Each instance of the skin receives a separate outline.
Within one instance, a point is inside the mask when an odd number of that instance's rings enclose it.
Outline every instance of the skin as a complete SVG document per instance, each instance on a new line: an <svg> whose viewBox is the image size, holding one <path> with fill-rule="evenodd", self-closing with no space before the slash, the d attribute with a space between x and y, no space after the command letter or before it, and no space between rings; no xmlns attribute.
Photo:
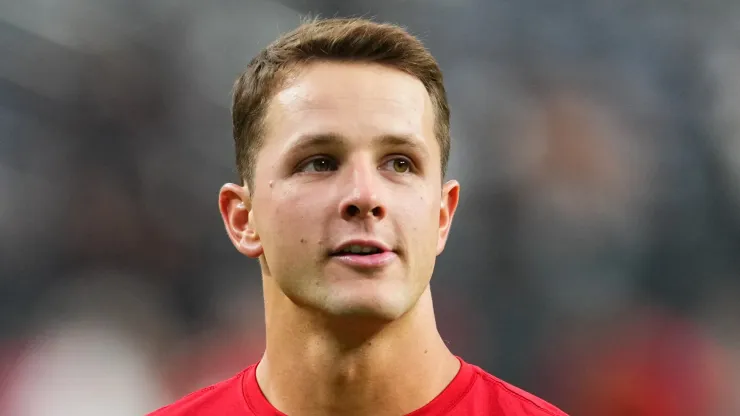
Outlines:
<svg viewBox="0 0 740 416"><path fill-rule="evenodd" d="M443 390L459 371L459 362L447 348L437 330L429 284L437 256L443 251L460 195L457 181L441 182L440 148L434 134L434 108L421 81L400 71L375 64L316 62L300 69L297 75L273 97L267 112L265 145L257 155L253 190L234 184L223 185L218 202L228 235L239 252L260 262L263 277L267 338L266 351L257 368L257 380L267 399L283 413L307 415L402 415L422 407ZM395 252L389 264L375 269L361 269L347 265L330 255L333 249L351 239L377 240Z"/></svg>

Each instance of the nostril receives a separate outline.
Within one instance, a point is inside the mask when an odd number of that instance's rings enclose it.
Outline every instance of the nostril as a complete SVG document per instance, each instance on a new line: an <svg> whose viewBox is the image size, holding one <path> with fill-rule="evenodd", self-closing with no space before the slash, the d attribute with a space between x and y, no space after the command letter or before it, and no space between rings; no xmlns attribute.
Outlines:
<svg viewBox="0 0 740 416"><path fill-rule="evenodd" d="M351 217L353 217L359 214L360 210L357 206L353 205L350 205L347 209L347 214Z"/></svg>
<svg viewBox="0 0 740 416"><path fill-rule="evenodd" d="M382 211L381 207L376 207L372 209L372 212L373 216L378 217L380 217L382 213Z"/></svg>

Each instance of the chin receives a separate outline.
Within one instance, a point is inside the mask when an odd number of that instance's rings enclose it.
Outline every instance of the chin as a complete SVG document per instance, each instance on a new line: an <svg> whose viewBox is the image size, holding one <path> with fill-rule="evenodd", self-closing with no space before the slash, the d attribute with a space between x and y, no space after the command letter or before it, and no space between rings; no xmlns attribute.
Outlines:
<svg viewBox="0 0 740 416"><path fill-rule="evenodd" d="M283 288L283 292L298 306L308 308L330 317L367 319L388 322L397 320L413 308L423 291L403 280L383 278L369 279L324 279L320 284L304 284L311 281L306 279L299 285L291 285Z"/></svg>
<svg viewBox="0 0 740 416"><path fill-rule="evenodd" d="M340 317L350 317L374 319L382 321L393 321L404 315L413 305L407 291L399 287L387 288L375 290L343 290L335 291L325 298L321 307L327 314Z"/></svg>
<svg viewBox="0 0 740 416"><path fill-rule="evenodd" d="M393 307L396 305L386 305L370 304L362 302L348 302L343 304L326 305L323 309L328 315L343 318L352 318L374 320L385 322L391 322L401 317L406 312L405 308Z"/></svg>

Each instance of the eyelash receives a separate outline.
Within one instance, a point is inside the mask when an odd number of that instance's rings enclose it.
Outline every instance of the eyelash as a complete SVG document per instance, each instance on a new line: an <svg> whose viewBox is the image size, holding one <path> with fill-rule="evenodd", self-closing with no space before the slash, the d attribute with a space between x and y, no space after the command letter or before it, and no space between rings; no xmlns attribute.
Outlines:
<svg viewBox="0 0 740 416"><path fill-rule="evenodd" d="M321 160L328 160L333 166L332 170L336 170L336 161L332 158L328 156L324 155L318 155L320 156L315 156L308 159L302 162L298 165L296 169L296 173L320 173L325 171L305 172L305 169L315 162Z"/></svg>
<svg viewBox="0 0 740 416"><path fill-rule="evenodd" d="M326 155L317 155L305 160L299 164L295 170L295 173L322 173L337 170L337 163L335 159ZM385 160L381 166L387 165L389 163L397 161L401 161L408 164L408 172L395 172L399 174L415 173L418 171L413 161L409 157L398 155L392 157ZM315 162L321 160L328 160L331 164L330 170L306 172L305 169Z"/></svg>

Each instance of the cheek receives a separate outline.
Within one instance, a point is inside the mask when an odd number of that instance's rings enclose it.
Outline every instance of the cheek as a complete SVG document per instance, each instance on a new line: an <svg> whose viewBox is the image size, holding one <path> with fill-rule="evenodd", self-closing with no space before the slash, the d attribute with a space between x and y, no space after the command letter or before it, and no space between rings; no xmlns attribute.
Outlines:
<svg viewBox="0 0 740 416"><path fill-rule="evenodd" d="M274 192L269 201L265 206L265 210L268 220L266 235L271 241L267 243L279 250L284 249L294 248L298 245L307 245L311 237L316 235L316 229L320 223L320 219L316 217L321 208L310 202L310 196L299 195L294 192Z"/></svg>
<svg viewBox="0 0 740 416"><path fill-rule="evenodd" d="M401 223L406 225L407 230L416 241L430 242L424 246L431 244L436 245L436 241L433 237L437 235L439 224L439 211L436 207L438 206L439 202L430 197L422 195L422 196L417 195L405 201L402 211L404 214Z"/></svg>

